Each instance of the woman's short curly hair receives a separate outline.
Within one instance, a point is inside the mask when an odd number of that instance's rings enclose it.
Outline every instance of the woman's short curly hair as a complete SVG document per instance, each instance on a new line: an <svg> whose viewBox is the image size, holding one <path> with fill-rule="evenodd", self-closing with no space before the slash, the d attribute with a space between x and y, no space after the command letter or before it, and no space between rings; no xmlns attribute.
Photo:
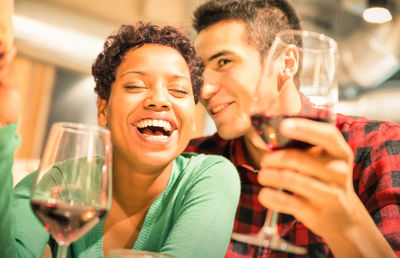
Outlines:
<svg viewBox="0 0 400 258"><path fill-rule="evenodd" d="M103 51L97 57L92 66L92 74L96 83L95 87L95 91L100 98L108 100L110 96L111 86L115 79L116 70L121 63L127 51L133 48L138 48L146 44L158 44L168 46L177 50L184 58L190 70L191 80L195 103L197 103L199 98L201 88L203 84L202 71L203 73L203 67L200 60L196 55L193 45L189 38L176 28L171 26L166 26L162 27L146 23L140 22L135 25L123 25L116 31L109 36L104 44Z"/></svg>

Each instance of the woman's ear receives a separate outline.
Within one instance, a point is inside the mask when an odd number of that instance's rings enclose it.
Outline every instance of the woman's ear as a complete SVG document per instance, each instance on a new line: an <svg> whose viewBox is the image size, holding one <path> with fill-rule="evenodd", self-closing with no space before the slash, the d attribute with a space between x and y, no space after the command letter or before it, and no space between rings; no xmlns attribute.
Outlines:
<svg viewBox="0 0 400 258"><path fill-rule="evenodd" d="M281 72L280 73L284 80L286 80L292 77L294 77L298 70L299 64L299 53L297 47L293 45L289 45L285 51L283 61L282 59L282 63Z"/></svg>
<svg viewBox="0 0 400 258"><path fill-rule="evenodd" d="M108 101L99 97L97 99L97 122L99 126L107 126L108 108Z"/></svg>

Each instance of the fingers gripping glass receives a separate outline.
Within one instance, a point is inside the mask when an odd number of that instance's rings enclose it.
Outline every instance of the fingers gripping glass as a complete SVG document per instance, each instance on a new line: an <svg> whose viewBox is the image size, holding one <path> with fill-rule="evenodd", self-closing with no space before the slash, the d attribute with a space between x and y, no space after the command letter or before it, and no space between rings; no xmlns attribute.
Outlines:
<svg viewBox="0 0 400 258"><path fill-rule="evenodd" d="M289 148L294 148L306 150L313 146L309 143L289 138L280 134L279 128L281 121L287 118L296 117L322 122L331 123L335 122L334 107L337 102L338 88L336 76L336 68L338 57L337 45L334 40L322 34L306 31L287 30L277 34L267 58L263 77L255 92L250 114L253 126L262 140L265 150L270 151ZM238 241L282 251L298 254L305 254L307 249L294 245L280 237L277 230L278 212L269 209L263 226L257 234L253 235L233 233L232 238Z"/></svg>
<svg viewBox="0 0 400 258"><path fill-rule="evenodd" d="M110 205L111 184L110 180L111 166L111 143L110 132L106 129L98 127L72 123L55 123L52 127L42 156L32 189L30 203L35 214L58 245L57 257L66 257L67 247L95 226L109 209Z"/></svg>

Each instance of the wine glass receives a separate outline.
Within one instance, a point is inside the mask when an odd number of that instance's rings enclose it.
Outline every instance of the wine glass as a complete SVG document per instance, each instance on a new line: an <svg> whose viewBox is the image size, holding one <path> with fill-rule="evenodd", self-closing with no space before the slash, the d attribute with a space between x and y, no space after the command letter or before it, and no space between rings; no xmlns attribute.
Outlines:
<svg viewBox="0 0 400 258"><path fill-rule="evenodd" d="M74 241L78 239L96 225L109 209L111 201L111 185L110 180L112 152L110 133L108 129L75 123L67 123L61 122L52 125L32 188L30 200L33 211L58 244L57 257L66 257L68 246Z"/></svg>
<svg viewBox="0 0 400 258"><path fill-rule="evenodd" d="M306 150L314 146L308 143L286 137L280 134L280 124L283 119L293 117L299 117L327 123L334 123L335 119L334 108L338 98L338 86L336 72L338 57L338 50L336 41L325 35L310 31L286 30L278 33L270 49L265 65L263 77L256 90L250 112L252 124L262 140L263 146L268 152L280 149L294 148ZM278 233L277 228L278 212L269 209L263 226L257 234L253 235L234 233L232 238L239 241L282 251L298 254L304 254L308 251L304 248L293 244L281 238Z"/></svg>

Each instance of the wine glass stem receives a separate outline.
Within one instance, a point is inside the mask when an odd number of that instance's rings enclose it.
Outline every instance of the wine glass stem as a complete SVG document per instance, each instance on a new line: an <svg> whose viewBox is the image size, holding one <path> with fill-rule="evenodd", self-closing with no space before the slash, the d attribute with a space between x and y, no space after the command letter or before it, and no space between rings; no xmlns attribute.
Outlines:
<svg viewBox="0 0 400 258"><path fill-rule="evenodd" d="M278 212L274 210L269 209L268 208L266 217L265 222L262 229L266 233L275 233L277 230L277 224L278 216ZM278 191L282 191L282 189L277 189Z"/></svg>
<svg viewBox="0 0 400 258"><path fill-rule="evenodd" d="M55 257L60 258L66 258L67 256L67 254L68 246L62 246L58 245L57 252L57 256Z"/></svg>
<svg viewBox="0 0 400 258"><path fill-rule="evenodd" d="M275 229L278 221L278 212L274 210L268 209L267 213L267 217L265 219L265 225L270 228L273 229Z"/></svg>

